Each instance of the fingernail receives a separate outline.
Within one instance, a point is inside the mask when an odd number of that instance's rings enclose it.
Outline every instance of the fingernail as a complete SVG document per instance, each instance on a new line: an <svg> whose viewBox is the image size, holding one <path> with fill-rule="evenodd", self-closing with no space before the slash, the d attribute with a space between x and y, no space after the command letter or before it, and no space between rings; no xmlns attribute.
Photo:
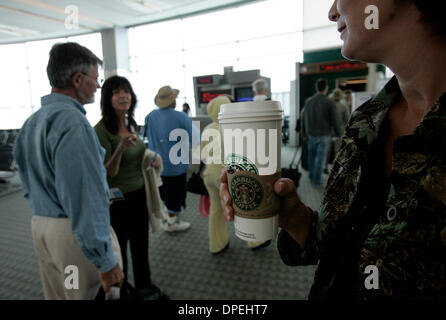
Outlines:
<svg viewBox="0 0 446 320"><path fill-rule="evenodd" d="M228 202L228 200L229 200L227 195L224 195L223 199L225 204L229 203Z"/></svg>
<svg viewBox="0 0 446 320"><path fill-rule="evenodd" d="M284 182L279 182L279 192L282 192L284 188L284 184L285 186Z"/></svg>

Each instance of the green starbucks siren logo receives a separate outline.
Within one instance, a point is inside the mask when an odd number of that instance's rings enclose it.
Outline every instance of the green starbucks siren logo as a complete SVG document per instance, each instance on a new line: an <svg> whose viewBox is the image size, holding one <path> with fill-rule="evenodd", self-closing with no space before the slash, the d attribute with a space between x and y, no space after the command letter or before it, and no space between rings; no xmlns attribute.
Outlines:
<svg viewBox="0 0 446 320"><path fill-rule="evenodd" d="M233 178L231 182L231 190L232 196L237 207L244 211L250 211L255 209L259 206L263 199L264 193L261 185L255 178L248 176L242 175L238 175Z"/></svg>
<svg viewBox="0 0 446 320"><path fill-rule="evenodd" d="M228 155L226 159L226 164L228 171L229 174L234 174L235 172L244 171L252 172L253 173L258 174L258 172L257 168L254 163L253 163L246 158L247 157L241 156L233 153L229 155Z"/></svg>

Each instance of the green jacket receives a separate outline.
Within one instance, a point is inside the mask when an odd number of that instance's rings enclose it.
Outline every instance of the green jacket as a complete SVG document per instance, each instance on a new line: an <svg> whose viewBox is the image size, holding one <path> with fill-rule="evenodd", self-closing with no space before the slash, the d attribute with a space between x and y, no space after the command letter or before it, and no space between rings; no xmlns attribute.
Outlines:
<svg viewBox="0 0 446 320"><path fill-rule="evenodd" d="M392 171L390 179L390 189L383 204L385 210L378 212L360 244L359 261L356 271L357 282L354 297L361 299L390 298L411 299L425 299L446 298L446 92L433 107L412 135L399 137L394 141ZM336 267L330 264L330 258L325 265L320 264L336 246L337 238L332 236L337 229L343 228L347 234L352 229L345 228L346 222L353 213L353 202L367 203L366 197L358 198L358 189L365 174L364 165L370 156L371 145L377 140L378 132L386 117L389 108L401 98L401 93L397 79L393 78L377 96L357 109L353 114L348 124L328 182L323 201L319 213L312 212L312 229L303 251L284 230L279 234L278 249L285 264L292 265L318 264L314 283L310 297L323 298L333 284ZM379 289L366 289L364 283L369 275L364 272L368 265L375 265L379 272Z"/></svg>

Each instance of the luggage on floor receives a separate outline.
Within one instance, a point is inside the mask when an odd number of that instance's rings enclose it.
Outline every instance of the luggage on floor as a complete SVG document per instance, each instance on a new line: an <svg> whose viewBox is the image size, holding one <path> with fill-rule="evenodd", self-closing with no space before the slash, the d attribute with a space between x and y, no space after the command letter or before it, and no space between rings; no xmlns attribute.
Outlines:
<svg viewBox="0 0 446 320"><path fill-rule="evenodd" d="M293 167L299 148L296 148L296 150L293 157L291 162L288 168L281 168L282 178L288 178L292 180L297 188L298 188L300 179L301 178L301 174L298 169L302 156L300 158L295 167Z"/></svg>

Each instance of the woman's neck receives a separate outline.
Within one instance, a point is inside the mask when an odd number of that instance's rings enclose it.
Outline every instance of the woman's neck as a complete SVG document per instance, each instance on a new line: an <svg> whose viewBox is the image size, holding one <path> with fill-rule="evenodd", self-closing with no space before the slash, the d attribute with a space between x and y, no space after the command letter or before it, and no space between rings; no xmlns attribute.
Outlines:
<svg viewBox="0 0 446 320"><path fill-rule="evenodd" d="M428 113L434 104L446 90L446 59L444 58L446 54L446 44L441 41L436 41L432 40L421 43L414 41L408 41L413 48L404 48L405 56L401 55L388 65L398 79L399 85L401 89L403 97L409 111L420 116L422 118Z"/></svg>
<svg viewBox="0 0 446 320"><path fill-rule="evenodd" d="M125 118L126 113L117 113L117 117L118 127L119 131L126 128L127 127L126 122L126 116Z"/></svg>

